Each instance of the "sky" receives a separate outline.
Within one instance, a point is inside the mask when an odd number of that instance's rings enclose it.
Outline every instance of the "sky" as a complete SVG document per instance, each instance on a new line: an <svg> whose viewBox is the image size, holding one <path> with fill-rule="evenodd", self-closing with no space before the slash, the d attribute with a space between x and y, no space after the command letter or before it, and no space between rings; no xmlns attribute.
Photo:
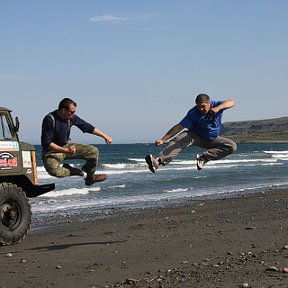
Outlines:
<svg viewBox="0 0 288 288"><path fill-rule="evenodd" d="M0 0L0 106L11 109L14 117L18 116L20 120L20 139L34 144L40 144L41 124L44 116L57 108L61 99L67 97L77 102L77 115L90 123L113 138L113 143L153 142L163 136L171 127L179 122L194 105L195 97L200 93L205 93L215 100L236 99L236 106L224 112L223 122L265 119L287 116L288 92L287 78L288 74L288 0L97 0ZM73 127L71 134L72 140L79 143L102 144L104 139L84 133Z"/></svg>

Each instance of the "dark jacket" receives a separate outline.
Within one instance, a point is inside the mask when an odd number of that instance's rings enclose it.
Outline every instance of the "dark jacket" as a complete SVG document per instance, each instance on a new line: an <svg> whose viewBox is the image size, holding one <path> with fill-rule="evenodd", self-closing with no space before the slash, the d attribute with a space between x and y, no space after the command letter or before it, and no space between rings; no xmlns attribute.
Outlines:
<svg viewBox="0 0 288 288"><path fill-rule="evenodd" d="M82 119L75 114L71 120L64 120L59 117L56 110L45 116L42 122L41 144L43 149L43 151L47 151L50 143L52 142L60 146L63 146L68 143L70 134L71 127L74 126L78 127L83 133L88 133L92 134L95 127Z"/></svg>

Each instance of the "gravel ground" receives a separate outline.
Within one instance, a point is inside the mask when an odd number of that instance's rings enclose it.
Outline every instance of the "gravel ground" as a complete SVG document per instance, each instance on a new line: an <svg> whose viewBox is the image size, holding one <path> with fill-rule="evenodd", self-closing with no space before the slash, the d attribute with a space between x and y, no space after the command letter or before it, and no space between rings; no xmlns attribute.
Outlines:
<svg viewBox="0 0 288 288"><path fill-rule="evenodd" d="M76 215L68 218L54 217L51 226L51 219L47 219L41 224L43 229L32 229L26 238L17 245L0 247L1 267L0 287L8 288L23 287L92 287L96 288L127 287L173 288L178 287L288 287L288 235L287 231L288 201L288 191L284 189L274 189L263 193L258 193L230 199L200 201L190 205L132 211L128 210L120 211L109 217L103 217L99 219L99 215ZM36 218L33 224L37 226Z"/></svg>

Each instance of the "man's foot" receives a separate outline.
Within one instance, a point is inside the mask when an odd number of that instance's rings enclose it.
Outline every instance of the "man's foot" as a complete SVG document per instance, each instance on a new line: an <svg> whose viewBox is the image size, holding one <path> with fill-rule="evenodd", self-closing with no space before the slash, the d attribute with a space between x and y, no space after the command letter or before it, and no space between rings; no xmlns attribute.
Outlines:
<svg viewBox="0 0 288 288"><path fill-rule="evenodd" d="M92 175L92 176L88 178L88 176L85 180L85 185L90 186L95 183L97 182L101 182L106 180L108 177L108 175L106 174L96 174Z"/></svg>
<svg viewBox="0 0 288 288"><path fill-rule="evenodd" d="M159 166L159 164L158 160L154 158L150 153L148 156L147 154L145 158L147 165L148 163L149 169L152 173L155 173L157 170Z"/></svg>
<svg viewBox="0 0 288 288"><path fill-rule="evenodd" d="M70 176L84 176L84 172L81 169L73 167L66 163L64 163L62 167L63 167L69 170L70 172Z"/></svg>
<svg viewBox="0 0 288 288"><path fill-rule="evenodd" d="M196 157L197 169L200 170L201 170L209 160L206 159L204 155L201 155L201 157L198 153Z"/></svg>

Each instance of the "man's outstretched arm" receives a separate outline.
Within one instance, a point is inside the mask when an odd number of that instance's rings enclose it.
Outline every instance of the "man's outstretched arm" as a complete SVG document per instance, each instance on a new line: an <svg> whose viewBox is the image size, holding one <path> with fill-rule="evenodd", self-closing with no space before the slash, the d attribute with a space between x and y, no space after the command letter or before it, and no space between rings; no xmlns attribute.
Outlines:
<svg viewBox="0 0 288 288"><path fill-rule="evenodd" d="M158 146L162 144L169 139L173 137L185 128L180 124L177 124L175 125L160 139L155 141L155 144Z"/></svg>

